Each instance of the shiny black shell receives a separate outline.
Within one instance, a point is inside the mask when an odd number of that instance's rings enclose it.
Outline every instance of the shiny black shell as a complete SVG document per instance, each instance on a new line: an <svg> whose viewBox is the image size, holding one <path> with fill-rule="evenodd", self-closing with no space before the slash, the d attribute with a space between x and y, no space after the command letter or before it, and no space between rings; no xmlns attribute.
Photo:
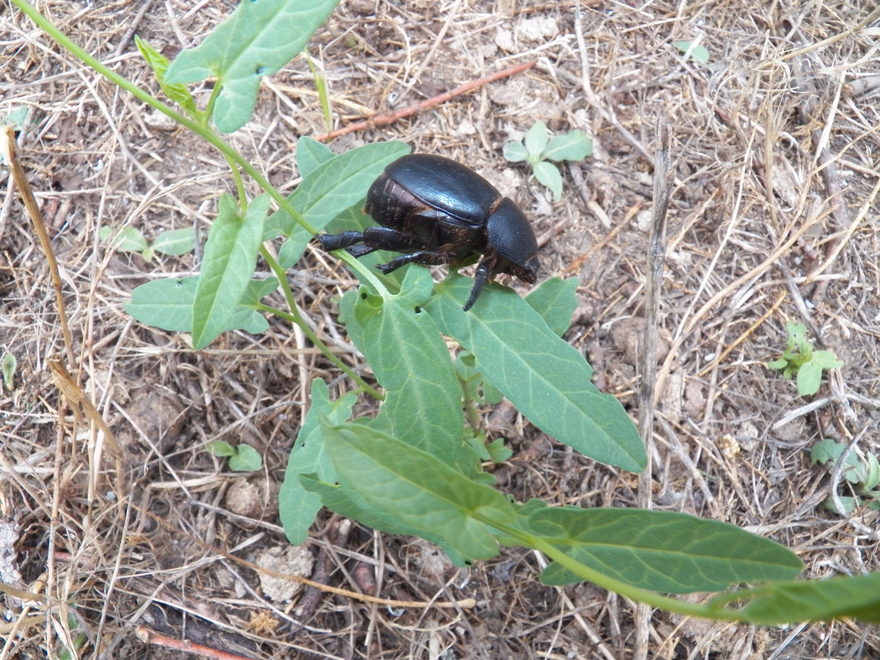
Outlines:
<svg viewBox="0 0 880 660"><path fill-rule="evenodd" d="M430 154L411 154L395 161L386 167L384 176L398 184L426 206L443 212L465 224L476 228L484 226L488 217L501 197L496 188L476 172L450 159Z"/></svg>

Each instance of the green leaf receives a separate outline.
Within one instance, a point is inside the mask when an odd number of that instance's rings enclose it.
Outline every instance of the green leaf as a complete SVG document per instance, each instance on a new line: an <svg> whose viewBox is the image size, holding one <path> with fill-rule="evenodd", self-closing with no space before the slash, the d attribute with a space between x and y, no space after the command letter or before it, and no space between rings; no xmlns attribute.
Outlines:
<svg viewBox="0 0 880 660"><path fill-rule="evenodd" d="M788 365L788 361L784 358L779 358L779 359L766 363L766 366L770 369L777 370L781 370L785 369Z"/></svg>
<svg viewBox="0 0 880 660"><path fill-rule="evenodd" d="M133 252L140 253L147 249L149 245L147 241L140 230L132 226L128 225L123 227L117 231L112 226L102 226L99 231L99 238L104 241L110 242L111 247L120 252Z"/></svg>
<svg viewBox="0 0 880 660"><path fill-rule="evenodd" d="M836 461L844 449L845 445L832 439L825 439L816 443L811 449L811 464L821 464L823 465L832 461Z"/></svg>
<svg viewBox="0 0 880 660"><path fill-rule="evenodd" d="M533 171L537 180L549 189L552 193L555 201L560 201L562 193L562 177L557 167L551 163L546 161L542 161L534 165Z"/></svg>
<svg viewBox="0 0 880 660"><path fill-rule="evenodd" d="M409 146L401 142L380 142L357 148L323 162L307 175L298 187L287 199L316 229L323 229L332 219L364 198L369 187L387 165L410 151ZM299 226L282 208L269 217L266 222L263 239L268 240L280 235L290 236L305 245L312 236Z"/></svg>
<svg viewBox="0 0 880 660"><path fill-rule="evenodd" d="M557 161L580 161L592 154L593 145L591 139L586 134L579 130L573 130L566 134L553 137L548 143L542 153L542 158Z"/></svg>
<svg viewBox="0 0 880 660"><path fill-rule="evenodd" d="M17 360L14 354L10 352L5 352L0 360L0 373L2 373L2 379L5 389L10 392L14 389L14 378L17 366Z"/></svg>
<svg viewBox="0 0 880 660"><path fill-rule="evenodd" d="M788 337L787 341L788 347L787 352L794 353L809 358L813 348L806 335L806 328L803 324L787 322L786 326Z"/></svg>
<svg viewBox="0 0 880 660"><path fill-rule="evenodd" d="M496 463L505 461L513 455L513 451L504 444L504 438L497 438L485 446L491 460Z"/></svg>
<svg viewBox="0 0 880 660"><path fill-rule="evenodd" d="M576 291L578 284L578 278L572 278L564 280L555 276L544 281L527 295L525 300L533 309L539 313L547 324L556 335L562 336L570 326L573 314L577 306Z"/></svg>
<svg viewBox="0 0 880 660"><path fill-rule="evenodd" d="M220 131L230 133L240 128L248 121L255 105L261 76L275 74L303 48L313 33L328 17L339 0L262 0L241 2L231 16L212 31L199 46L181 51L167 70L166 80L171 83L187 83L215 77L220 88L214 104L213 121Z"/></svg>
<svg viewBox="0 0 880 660"><path fill-rule="evenodd" d="M537 163L540 158L543 151L549 140L547 128L543 121L539 121L532 126L526 134L524 144L528 157L530 163Z"/></svg>
<svg viewBox="0 0 880 660"><path fill-rule="evenodd" d="M359 522L373 529L396 535L419 536L442 547L456 565L465 567L466 559L452 547L445 543L444 539L429 531L410 527L402 523L392 514L386 515L375 510L354 492L341 486L317 479L314 475L300 475L300 482L308 492L320 497L323 506L340 515ZM368 429L353 423L356 428Z"/></svg>
<svg viewBox="0 0 880 660"><path fill-rule="evenodd" d="M843 363L837 359L836 355L832 352L827 350L814 350L812 353L812 357L811 362L821 369L839 368L843 367Z"/></svg>
<svg viewBox="0 0 880 660"><path fill-rule="evenodd" d="M862 482L862 488L866 491L872 491L880 482L880 463L874 454L868 454L866 464L866 475Z"/></svg>
<svg viewBox="0 0 880 660"><path fill-rule="evenodd" d="M739 611L747 616L751 622L766 625L775 625L812 620L828 620L834 618L852 617L870 623L880 623L880 572L863 575L839 577L823 580L811 580L807 582L793 582L768 585L747 591L750 601Z"/></svg>
<svg viewBox="0 0 880 660"><path fill-rule="evenodd" d="M263 194L250 202L245 219L239 218L237 204L231 196L227 194L220 199L220 211L209 232L201 271L193 305L193 318L192 335L193 347L197 350L205 347L227 328L235 309L235 305L242 297L256 265L256 257L261 241L263 224L269 204L269 197Z"/></svg>
<svg viewBox="0 0 880 660"><path fill-rule="evenodd" d="M222 440L216 440L209 443L207 447L210 452L219 457L227 457L234 456L236 451L232 445Z"/></svg>
<svg viewBox="0 0 880 660"><path fill-rule="evenodd" d="M815 394L820 389L821 381L822 369L811 361L800 366L797 371L796 381L798 391L801 396L807 396Z"/></svg>
<svg viewBox="0 0 880 660"><path fill-rule="evenodd" d="M436 288L436 293L426 307L443 333L454 338L475 356L476 365L486 380L499 390L540 429L588 457L629 470L643 470L647 459L637 429L615 397L600 392L591 381L592 369L579 352L556 335L536 312L512 290L494 284L487 286L470 312L463 312L461 308L469 293L473 281L453 273Z"/></svg>
<svg viewBox="0 0 880 660"><path fill-rule="evenodd" d="M30 112L28 106L18 106L13 108L3 117L2 124L12 124L16 131L21 131L26 127ZM5 155L0 155L0 162L6 162Z"/></svg>
<svg viewBox="0 0 880 660"><path fill-rule="evenodd" d="M234 471L239 472L248 472L260 470L262 466L262 457L257 450L248 444L244 443L237 445L235 452L229 459L229 468Z"/></svg>
<svg viewBox="0 0 880 660"><path fill-rule="evenodd" d="M332 150L322 143L307 136L304 136L299 139L296 149L296 155L297 167L301 176L305 177L312 173L319 165L336 157Z"/></svg>
<svg viewBox="0 0 880 660"><path fill-rule="evenodd" d="M407 271L400 294L386 300L361 292L353 311L360 330L350 336L357 339L356 345L365 355L379 382L386 389L386 397L380 412L389 418L391 432L397 439L430 453L448 464L454 461L462 448L463 416L461 404L462 394L447 347L433 319L418 307L429 298L433 284L430 272L424 268L410 267Z"/></svg>
<svg viewBox="0 0 880 660"><path fill-rule="evenodd" d="M710 56L708 50L703 46L699 44L692 47L693 41L676 41L672 44L682 52L686 54L696 61L701 64L707 64Z"/></svg>
<svg viewBox="0 0 880 660"><path fill-rule="evenodd" d="M322 379L312 380L310 408L301 426L289 456L284 480L279 491L279 516L289 543L296 545L304 543L308 536L308 531L321 505L321 496L305 489L300 479L300 475L311 474L322 480L331 482L336 480L336 475L323 444L320 420L325 417L331 424L340 424L350 417L352 407L357 399L356 393L349 392L337 401L330 401L328 387Z"/></svg>
<svg viewBox="0 0 880 660"><path fill-rule="evenodd" d="M441 544L468 559L489 559L498 553L498 544L492 529L484 520L512 524L516 520L514 509L503 494L490 487L475 483L435 457L385 434L354 424L338 427L325 427L325 439L328 451L342 486L356 493L370 509L418 531L418 535L429 540L443 539Z"/></svg>
<svg viewBox="0 0 880 660"><path fill-rule="evenodd" d="M139 51L152 70L164 94L171 100L176 103L191 117L196 117L200 115L193 98L184 84L172 84L166 81L166 75L169 64L168 59L160 53L147 41L135 35L135 42Z"/></svg>
<svg viewBox="0 0 880 660"><path fill-rule="evenodd" d="M193 250L195 246L195 239L194 230L192 227L180 228L182 229L164 231L158 234L152 246L155 251L172 256L179 256Z"/></svg>
<svg viewBox="0 0 880 660"><path fill-rule="evenodd" d="M524 145L521 141L512 140L506 143L503 148L503 154L506 160L513 162L522 162L527 160L529 154Z"/></svg>
<svg viewBox="0 0 880 660"><path fill-rule="evenodd" d="M754 535L727 523L702 519L680 513L631 509L581 509L572 507L554 508L539 508L528 519L528 528L576 560L602 573L632 585L656 591L681 594L699 591L716 591L737 583L789 579L801 572L802 564L794 553L775 542ZM561 585L581 579L555 563L548 565L540 579L547 584Z"/></svg>
<svg viewBox="0 0 880 660"><path fill-rule="evenodd" d="M851 514L859 504L858 498L847 496L838 496L836 499L830 496L824 501L824 505L827 510L832 513L843 516L847 516ZM839 501L840 506L837 505Z"/></svg>
<svg viewBox="0 0 880 660"><path fill-rule="evenodd" d="M184 279L172 278L153 281L138 287L132 292L132 300L125 305L125 310L140 322L168 331L189 332L192 327L192 309L199 277L189 277ZM251 280L239 304L234 307L232 316L222 331L242 329L252 334L259 334L268 330L268 324L265 318L254 309L257 302L277 288L279 282L274 277L260 280Z"/></svg>

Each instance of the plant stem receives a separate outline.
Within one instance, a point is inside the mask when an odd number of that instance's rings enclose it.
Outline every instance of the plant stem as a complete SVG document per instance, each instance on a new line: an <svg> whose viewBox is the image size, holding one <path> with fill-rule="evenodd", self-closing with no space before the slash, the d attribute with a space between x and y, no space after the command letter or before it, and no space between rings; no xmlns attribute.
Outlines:
<svg viewBox="0 0 880 660"><path fill-rule="evenodd" d="M44 32L88 66L137 98L200 136L215 147L228 159L244 171L292 217L295 221L312 234L316 234L317 230L298 212L287 201L239 152L226 142L207 125L207 113L204 124L190 119L154 97L108 67L75 43L43 16L26 0L11 0L13 4L34 21Z"/></svg>
<svg viewBox="0 0 880 660"><path fill-rule="evenodd" d="M261 246L260 253L279 281L285 299L291 311L288 313L264 304L259 304L258 308L284 319L297 324L308 338L323 355L358 384L363 391L377 400L385 399L382 393L371 386L349 367L324 343L304 320L298 307L286 276L286 272L268 250L265 246Z"/></svg>
<svg viewBox="0 0 880 660"><path fill-rule="evenodd" d="M483 521L505 533L520 539L524 545L540 551L576 575L596 585L637 602L644 603L652 607L683 615L709 619L748 622L748 617L738 611L719 607L715 601L705 604L690 603L625 583L591 568L573 558L543 539L524 533L520 530L500 524L487 518Z"/></svg>
<svg viewBox="0 0 880 660"><path fill-rule="evenodd" d="M244 188L239 169L247 173L286 213L311 234L316 234L317 230L235 149L221 138L208 124L209 112L204 113L202 121L196 121L178 112L103 64L58 29L26 0L12 0L13 4L36 23L45 33L85 64L118 86L204 139L220 151L229 163L244 212L245 199ZM292 314L279 314L298 325L318 349L330 360L354 380L365 392L378 399L383 399L382 394L367 383L343 363L303 320L288 283L283 269L264 247L260 252L278 278ZM381 296L386 297L390 294L379 279L366 267L346 252L339 251L338 256L370 283ZM217 84L209 102L210 110L219 88Z"/></svg>

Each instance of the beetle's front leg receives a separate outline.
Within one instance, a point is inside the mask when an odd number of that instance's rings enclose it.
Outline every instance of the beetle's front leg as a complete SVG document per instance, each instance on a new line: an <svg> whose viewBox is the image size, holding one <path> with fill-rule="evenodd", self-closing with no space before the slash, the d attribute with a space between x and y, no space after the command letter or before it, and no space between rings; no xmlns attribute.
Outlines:
<svg viewBox="0 0 880 660"><path fill-rule="evenodd" d="M494 273L495 261L495 257L485 257L480 262L475 271L474 283L467 301L462 310L467 311L473 306L486 282L491 279Z"/></svg>
<svg viewBox="0 0 880 660"><path fill-rule="evenodd" d="M455 256L442 252L425 250L421 250L411 253L402 255L395 258L385 264L378 265L377 268L387 274L409 263L416 263L428 265L436 265L449 263Z"/></svg>

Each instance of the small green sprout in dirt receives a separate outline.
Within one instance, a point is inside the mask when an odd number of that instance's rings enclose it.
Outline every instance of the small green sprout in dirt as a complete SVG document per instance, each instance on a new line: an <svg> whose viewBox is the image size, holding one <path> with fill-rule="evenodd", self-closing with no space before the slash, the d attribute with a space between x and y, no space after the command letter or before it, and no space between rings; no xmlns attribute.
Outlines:
<svg viewBox="0 0 880 660"><path fill-rule="evenodd" d="M17 366L17 358L10 352L5 352L0 360L0 374L2 374L2 383L5 387L7 391L12 391L14 384L14 377ZM3 387L0 387L0 391L2 391Z"/></svg>
<svg viewBox="0 0 880 660"><path fill-rule="evenodd" d="M110 226L103 226L99 231L99 237L102 241L110 242L113 248L121 252L134 252L139 254L149 263L156 252L170 256L180 256L194 249L195 243L193 228L189 227L175 230L169 230L159 233L151 245L139 229L131 226L125 226L120 229Z"/></svg>
<svg viewBox="0 0 880 660"><path fill-rule="evenodd" d="M782 371L784 376L790 378L795 375L799 394L805 396L815 394L819 389L823 370L831 368L839 368L844 366L830 350L815 350L812 344L807 337L805 326L797 323L787 322L786 327L788 335L786 348L781 357L766 364L768 368Z"/></svg>
<svg viewBox="0 0 880 660"><path fill-rule="evenodd" d="M701 64L707 64L710 58L708 50L696 41L685 40L673 42L673 45L684 54L687 59L688 57Z"/></svg>
<svg viewBox="0 0 880 660"><path fill-rule="evenodd" d="M81 657L80 653L89 640L89 638L78 616L71 613L67 617L68 625L68 629L71 634L69 638L72 642L74 648L70 649L65 646L61 645L56 656L59 660L74 660ZM75 608L75 602L70 606Z"/></svg>
<svg viewBox="0 0 880 660"><path fill-rule="evenodd" d="M229 457L229 467L232 471L239 472L251 472L261 469L262 465L262 456L251 446L245 443L234 446L224 441L217 440L212 442L208 445L209 450L217 457Z"/></svg>
<svg viewBox="0 0 880 660"><path fill-rule="evenodd" d="M527 132L524 141L511 140L504 145L504 157L511 162L528 162L537 180L551 190L555 201L560 201L562 190L562 177L558 167L549 161L580 161L591 155L593 146L592 140L579 130L575 130L550 138L545 124L539 121Z"/></svg>
<svg viewBox="0 0 880 660"><path fill-rule="evenodd" d="M848 515L859 506L866 503L870 509L880 510L880 490L876 490L880 482L880 463L874 454L861 454L857 449L848 453L843 460L842 477L851 484L857 496L831 496L826 499L824 505L830 512L842 515ZM824 439L814 445L811 454L811 464L834 464L846 449L846 444L829 439Z"/></svg>

